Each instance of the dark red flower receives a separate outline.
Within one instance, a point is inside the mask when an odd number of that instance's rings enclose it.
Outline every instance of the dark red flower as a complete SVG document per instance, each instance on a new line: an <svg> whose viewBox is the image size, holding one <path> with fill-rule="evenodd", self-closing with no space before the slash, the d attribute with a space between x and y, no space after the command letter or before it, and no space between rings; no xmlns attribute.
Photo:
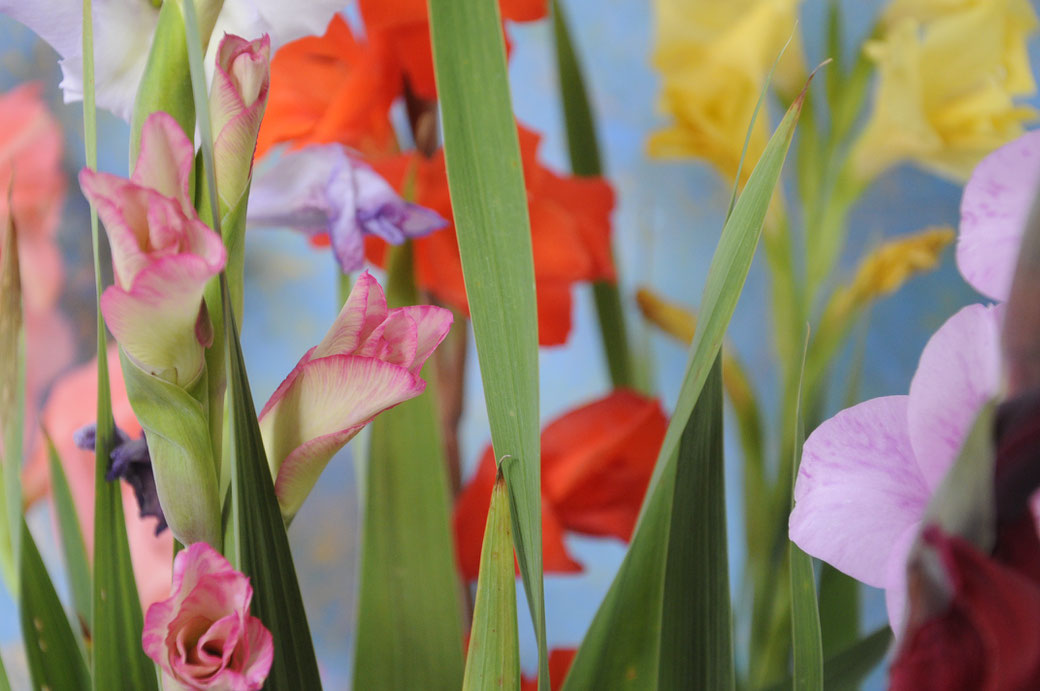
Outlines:
<svg viewBox="0 0 1040 691"><path fill-rule="evenodd" d="M656 400L628 390L618 390L605 397L571 411L547 425L541 436L542 462L543 569L549 573L581 572L582 566L569 553L563 540L565 531L629 540L667 427L667 420L660 405ZM464 577L470 580L477 578L481 546L496 469L494 452L488 447L473 478L460 495L456 504L454 522L459 563Z"/></svg>

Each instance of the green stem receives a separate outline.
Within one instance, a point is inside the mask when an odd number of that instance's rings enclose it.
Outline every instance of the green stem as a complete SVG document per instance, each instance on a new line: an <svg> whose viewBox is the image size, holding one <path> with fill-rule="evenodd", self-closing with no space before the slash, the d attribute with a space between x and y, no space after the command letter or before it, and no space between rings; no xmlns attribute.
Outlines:
<svg viewBox="0 0 1040 691"><path fill-rule="evenodd" d="M576 176L593 177L602 175L602 165L596 133L596 126L581 68L559 0L555 0L552 5L557 67L571 167ZM603 347L612 383L616 387L635 388L635 371L627 337L623 305L619 288L620 278L613 281L599 281L593 284L593 292Z"/></svg>

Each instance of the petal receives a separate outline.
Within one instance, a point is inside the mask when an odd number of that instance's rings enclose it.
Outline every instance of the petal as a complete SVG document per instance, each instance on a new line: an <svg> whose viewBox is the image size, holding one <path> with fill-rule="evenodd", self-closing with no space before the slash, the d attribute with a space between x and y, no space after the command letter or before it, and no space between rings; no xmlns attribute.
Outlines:
<svg viewBox="0 0 1040 691"><path fill-rule="evenodd" d="M321 342L313 351L311 358L319 358L335 354L350 354L357 350L386 319L389 313L383 291L377 280L366 271L359 276L338 316Z"/></svg>
<svg viewBox="0 0 1040 691"><path fill-rule="evenodd" d="M178 200L185 214L191 217L194 208L189 190L190 178L194 165L195 152L194 145L174 118L165 112L155 112L148 116L142 128L139 154L131 179L133 183L156 191L166 197Z"/></svg>
<svg viewBox="0 0 1040 691"><path fill-rule="evenodd" d="M921 528L921 524L919 520L907 527L903 532L893 543L886 567L885 586L885 600L890 626L897 636L901 635L904 621L907 590L907 561Z"/></svg>
<svg viewBox="0 0 1040 691"><path fill-rule="evenodd" d="M876 587L885 586L887 563L897 538L923 515L930 494L914 458L907 427L907 396L892 396L869 400L839 413L819 426L806 441L794 492L796 503L789 522L790 537L804 551L831 564L856 579Z"/></svg>
<svg viewBox="0 0 1040 691"><path fill-rule="evenodd" d="M331 220L337 212L327 192L329 181L346 163L343 148L337 145L309 146L297 151L284 152L273 161L258 168L252 182L247 213L248 224L255 227L288 227L311 235L329 231Z"/></svg>
<svg viewBox="0 0 1040 691"><path fill-rule="evenodd" d="M425 382L403 368L374 359L347 355L332 355L300 363L291 384L282 392L281 397L263 410L259 420L269 463L276 477L276 489L286 515L294 514L335 452L364 425L382 411L420 394L425 388Z"/></svg>
<svg viewBox="0 0 1040 691"><path fill-rule="evenodd" d="M998 392L1001 372L1000 337L1001 307L970 305L962 309L945 322L926 344L910 387L908 411L909 435L918 465L929 487L934 489L951 466L981 406Z"/></svg>
<svg viewBox="0 0 1040 691"><path fill-rule="evenodd" d="M414 354L406 361L397 363L409 370L413 374L418 375L427 359L446 337L451 328L454 318L450 310L430 305L416 305L391 310L391 319L394 315L403 314L408 315L415 325L416 343ZM388 326L384 333L384 338L392 339Z"/></svg>
<svg viewBox="0 0 1040 691"><path fill-rule="evenodd" d="M986 296L1001 301L1007 299L1021 238L1040 176L1040 131L1032 131L988 155L975 169L964 190L961 207L960 233L956 253L957 265L966 281Z"/></svg>

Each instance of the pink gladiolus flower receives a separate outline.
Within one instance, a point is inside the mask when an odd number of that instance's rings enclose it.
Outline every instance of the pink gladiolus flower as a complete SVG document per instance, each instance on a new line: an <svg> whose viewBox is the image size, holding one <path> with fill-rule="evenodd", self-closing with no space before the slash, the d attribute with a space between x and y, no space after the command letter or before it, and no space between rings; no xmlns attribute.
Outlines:
<svg viewBox="0 0 1040 691"><path fill-rule="evenodd" d="M209 689L225 691L254 691L262 688L273 661L273 640L270 632L259 619L249 614L252 589L248 577L233 569L227 560L206 543L194 543L178 554L174 560L173 583L169 599L151 605L146 613L142 641L145 653L158 664L169 678L189 689Z"/></svg>
<svg viewBox="0 0 1040 691"><path fill-rule="evenodd" d="M453 320L450 311L430 305L388 309L382 288L367 271L359 277L343 308L322 342L308 351L267 402L258 418L283 515L290 519L295 514L332 456L380 412L423 393L426 383L418 376L424 363L447 334Z"/></svg>
<svg viewBox="0 0 1040 691"><path fill-rule="evenodd" d="M202 299L205 283L223 269L227 256L221 238L196 217L189 194L189 183L195 148L173 118L162 112L151 114L143 126L140 155L130 180L85 169L80 174L80 182L86 196L95 203L109 237L112 252L115 282L102 296L102 310L108 326L126 353L142 368L182 387L191 383L202 371L208 325Z"/></svg>
<svg viewBox="0 0 1040 691"><path fill-rule="evenodd" d="M230 207L236 203L244 191L251 171L257 136L266 105L270 81L270 39L266 34L261 38L251 42L234 35L225 35L218 48L216 68L211 89L210 113L215 134L214 147L215 164L218 190L223 205Z"/></svg>

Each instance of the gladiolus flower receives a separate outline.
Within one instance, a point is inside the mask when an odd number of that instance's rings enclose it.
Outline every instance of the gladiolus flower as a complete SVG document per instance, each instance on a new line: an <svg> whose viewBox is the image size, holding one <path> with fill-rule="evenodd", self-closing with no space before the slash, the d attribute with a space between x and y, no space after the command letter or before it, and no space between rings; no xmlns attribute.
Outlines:
<svg viewBox="0 0 1040 691"><path fill-rule="evenodd" d="M170 679L190 689L211 689L225 691L257 691L262 688L272 663L274 650L272 635L259 619L248 613L253 592L248 577L235 570L225 558L205 543L195 543L178 553L174 561L173 582L169 599L150 605L145 617L142 644L147 655L156 662Z"/></svg>
<svg viewBox="0 0 1040 691"><path fill-rule="evenodd" d="M383 290L367 271L358 278L341 312L322 341L307 352L266 403L259 417L266 453L275 481L275 489L284 517L293 518L332 456L379 413L424 392L426 383L418 376L426 360L446 336L452 322L450 311L429 305L388 309Z"/></svg>
<svg viewBox="0 0 1040 691"><path fill-rule="evenodd" d="M895 3L887 30L880 40L869 42L865 49L878 66L879 78L874 111L852 151L852 166L860 178L868 180L905 159L952 180L964 180L983 156L1021 134L1023 123L1036 117L1036 110L1016 104L1016 98L1036 92L1025 51L1025 39L1038 25L1035 12L1026 0L994 0L985 2L964 2L955 8L918 14L912 10L917 3Z"/></svg>
<svg viewBox="0 0 1040 691"><path fill-rule="evenodd" d="M270 81L270 39L266 34L260 39L249 41L234 35L225 35L217 51L217 62L210 93L210 114L214 133L214 162L219 196L222 210L234 206L245 190L251 171L256 141L267 100Z"/></svg>
<svg viewBox="0 0 1040 691"><path fill-rule="evenodd" d="M350 28L341 16L337 15L331 19L324 35L303 38L284 47L272 60L270 97L257 144L257 155L261 156L277 143L289 142L298 147L310 144L341 143L367 153L386 152L395 146L394 132L389 119L389 109L401 90L400 74L384 41L378 36L369 36L364 40L355 39Z"/></svg>
<svg viewBox="0 0 1040 691"><path fill-rule="evenodd" d="M520 127L520 145L530 215L539 322L539 341L543 346L565 343L571 327L571 289L574 283L585 281L616 280L610 246L610 215L614 204L612 187L602 178L586 178L559 175L542 166L537 160L538 134ZM430 235L415 242L416 279L419 286L447 304L468 314L468 306L454 229ZM407 183L413 187L415 201L451 220L452 216L443 152L439 151L431 159L409 154L372 163L375 168L400 191ZM384 260L384 246L374 239L366 243L367 257L380 266Z"/></svg>
<svg viewBox="0 0 1040 691"><path fill-rule="evenodd" d="M57 380L49 394L41 415L41 425L54 441L69 485L88 554L93 556L95 483L95 459L93 450L83 451L74 442L75 431L96 419L97 379L97 360L74 369ZM128 485L121 489L133 570L143 608L167 595L170 588L170 560L172 553L172 535L168 530L156 537L156 524L153 518L140 516L134 494ZM32 447L33 451L23 471L23 491L26 505L31 506L46 496L51 490L46 446L41 432L36 428ZM119 358L113 345L108 354L112 406L115 423L130 436L140 435L140 428L127 397Z"/></svg>
<svg viewBox="0 0 1040 691"><path fill-rule="evenodd" d="M307 234L317 244L330 242L341 270L346 273L361 269L364 262L364 236L371 235L397 245L409 238L421 237L446 226L448 222L436 212L401 199L388 183L367 165L351 156L342 145L328 144L283 153L255 178L252 185L247 220L253 227L289 227Z"/></svg>
<svg viewBox="0 0 1040 691"><path fill-rule="evenodd" d="M655 3L657 34L654 61L663 78L661 106L675 121L666 128L653 134L647 144L651 156L704 158L729 179L735 178L754 110L772 65L795 31L799 0L746 0L730 2L659 0ZM782 92L796 92L804 78L804 60L797 36L787 48L774 77ZM759 116L753 129L741 173L742 182L746 180L765 147L769 136L767 118Z"/></svg>
<svg viewBox="0 0 1040 691"><path fill-rule="evenodd" d="M627 541L631 536L667 425L667 420L658 401L627 390L617 390L606 397L572 410L546 426L541 435L542 483L543 567L547 573L581 572L582 566L569 553L563 541L564 532L568 530L594 536L607 536ZM475 475L460 495L455 506L454 524L459 563L464 579L476 579L478 572L481 547L497 465L490 445L484 453Z"/></svg>
<svg viewBox="0 0 1040 691"><path fill-rule="evenodd" d="M138 87L142 79L158 21L160 2L123 1L95 3L93 21L97 104L129 121ZM197 0L201 33L221 36L226 33L242 36L271 35L272 51L294 39L320 32L333 14L343 6L342 0L316 0L300 5L277 0L224 0L221 4L210 0ZM46 2L25 2L21 0L0 0L0 14L6 14L33 30L59 53L64 80L61 85L67 102L79 101L83 97L82 74L82 5L74 0L50 0ZM215 42L210 42L205 62L209 71L214 64Z"/></svg>
<svg viewBox="0 0 1040 691"><path fill-rule="evenodd" d="M122 348L140 367L181 387L195 381L204 366L205 333L209 326L202 299L205 283L223 269L227 257L221 238L194 215L187 186L194 159L194 146L171 116L161 112L150 115L142 131L141 152L130 180L86 169L79 174L85 195L96 205L112 246L115 283L102 295L102 309L106 322Z"/></svg>

